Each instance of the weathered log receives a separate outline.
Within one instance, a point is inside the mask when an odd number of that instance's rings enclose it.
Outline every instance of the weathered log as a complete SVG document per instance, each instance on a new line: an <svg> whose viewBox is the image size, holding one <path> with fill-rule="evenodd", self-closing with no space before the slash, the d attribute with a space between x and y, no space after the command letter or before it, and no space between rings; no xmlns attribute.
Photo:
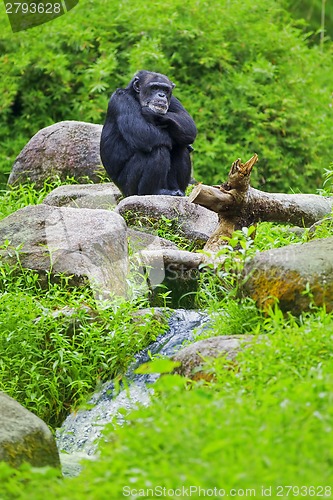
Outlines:
<svg viewBox="0 0 333 500"><path fill-rule="evenodd" d="M308 227L330 213L333 208L333 197L327 197L311 194L298 194L268 193L250 187L250 176L252 169L258 158L256 154L243 165L239 159L233 163L229 173L227 182L219 186L209 186L200 184L196 186L189 197L189 201L198 204L218 213L219 217L219 225L205 245L205 251L217 251L222 245L226 244L228 239L235 230L255 224L260 221L287 223L304 227Z"/></svg>

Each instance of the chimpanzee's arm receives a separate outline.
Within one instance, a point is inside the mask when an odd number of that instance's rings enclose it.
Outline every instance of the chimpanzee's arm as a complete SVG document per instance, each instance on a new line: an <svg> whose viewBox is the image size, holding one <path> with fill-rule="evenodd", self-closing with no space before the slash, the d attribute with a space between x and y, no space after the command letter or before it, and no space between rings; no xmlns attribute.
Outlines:
<svg viewBox="0 0 333 500"><path fill-rule="evenodd" d="M141 107L138 101L125 90L116 90L112 96L109 105L107 118L116 123L116 125L122 138L126 143L129 149L134 151L139 150L146 152L151 152L153 148L160 146L166 146L170 148L172 147L170 136L166 130L157 126L153 123L148 121L141 113Z"/></svg>
<svg viewBox="0 0 333 500"><path fill-rule="evenodd" d="M168 111L165 115L158 115L156 121L161 127L165 126L175 143L187 145L193 143L197 134L197 130L194 122L192 118L182 105L178 99L172 96Z"/></svg>

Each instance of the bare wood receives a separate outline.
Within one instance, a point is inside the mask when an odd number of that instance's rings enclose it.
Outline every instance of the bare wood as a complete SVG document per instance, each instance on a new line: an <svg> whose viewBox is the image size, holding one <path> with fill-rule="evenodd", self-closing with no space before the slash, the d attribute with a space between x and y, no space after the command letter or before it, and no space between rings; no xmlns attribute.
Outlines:
<svg viewBox="0 0 333 500"><path fill-rule="evenodd" d="M218 213L236 204L243 202L249 187L250 176L253 166L258 160L257 153L253 157L244 164L242 164L240 158L235 161L232 165L228 175L228 179L226 183L219 186L209 186L200 184L195 187L189 197L189 201L198 204Z"/></svg>
<svg viewBox="0 0 333 500"><path fill-rule="evenodd" d="M219 187L207 186L208 185L199 184L194 188L189 197L189 201L198 204L218 213L218 212L223 210L227 207L232 205L234 201L233 196L229 193L225 193L220 191Z"/></svg>
<svg viewBox="0 0 333 500"><path fill-rule="evenodd" d="M248 197L246 203L248 210L254 210L255 214L256 222L261 221L269 221L274 222L287 223L304 227L309 227L317 221L330 214L333 208L333 197L325 197L313 194L295 194L273 193L267 193L250 187L248 193Z"/></svg>
<svg viewBox="0 0 333 500"><path fill-rule="evenodd" d="M235 230L255 224L260 221L287 223L304 227L308 227L330 213L333 208L333 197L324 197L312 194L298 194L268 193L250 187L250 175L253 167L258 160L256 153L252 158L243 164L239 158L232 165L226 182L220 186L210 186L199 184L191 193L189 201L205 207L219 214L219 225L205 245L205 250L216 252L220 247L224 245Z"/></svg>
<svg viewBox="0 0 333 500"><path fill-rule="evenodd" d="M226 183L219 188L227 191L236 190L238 197L241 193L245 194L250 184L250 175L255 164L258 160L258 155L254 154L246 163L242 164L239 157L232 165L228 175L228 179Z"/></svg>

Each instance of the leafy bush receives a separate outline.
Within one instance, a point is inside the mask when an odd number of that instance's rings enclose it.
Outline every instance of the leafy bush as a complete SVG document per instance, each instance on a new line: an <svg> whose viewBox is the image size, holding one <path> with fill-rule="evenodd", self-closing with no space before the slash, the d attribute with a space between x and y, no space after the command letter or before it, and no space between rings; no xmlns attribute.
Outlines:
<svg viewBox="0 0 333 500"><path fill-rule="evenodd" d="M50 279L45 281L46 288L42 289L36 272L23 269L19 263L19 249L12 251L17 253L18 262L16 266L10 266L0 258L0 296L1 300L0 319L0 390L10 395L53 427L60 425L70 410L81 402L104 380L108 380L126 371L135 354L154 340L166 327L163 321L157 321L151 310L136 318L136 312L139 307L145 307L148 303L142 294L134 301L111 300L107 308L97 307L91 288L70 288L65 277L60 277L59 283L52 283ZM49 191L59 185L60 181L51 183L46 181L42 189L37 190L31 185L14 187L3 191L0 196L0 219L27 205L40 203ZM66 181L73 182L73 178Z"/></svg>
<svg viewBox="0 0 333 500"><path fill-rule="evenodd" d="M325 0L286 0L286 6L296 18L304 18L305 24L304 29L308 34L312 43L320 43L322 27L324 29L324 42L329 36L331 40L333 36L333 5ZM324 25L322 26L323 15L324 13Z"/></svg>
<svg viewBox="0 0 333 500"><path fill-rule="evenodd" d="M125 372L135 353L150 343L164 328L163 321L160 325L150 312L139 321L135 321L135 312L139 306L144 306L144 298L132 303L111 301L109 308L96 310L96 304L90 288L70 289L64 277L59 284L48 282L47 289L41 289L36 272L22 269L19 262L19 250L17 250L18 263L16 267L11 267L4 261L0 261L0 290L1 300L0 321L0 389L13 397L52 426L60 425L70 408L83 401L99 382ZM31 185L14 187L2 192L0 199L0 218L7 216L12 212L27 205L40 203L47 193L58 184L45 182L44 187L38 191Z"/></svg>
<svg viewBox="0 0 333 500"><path fill-rule="evenodd" d="M135 320L135 304L122 303L115 306L111 304L109 308L96 311L94 300L88 290L70 290L65 286L50 284L48 290L41 290L38 285L37 274L30 271L15 272L3 263L0 267L0 289L1 295L0 328L0 389L13 397L52 426L59 426L72 408L82 401L104 380L109 380L119 374L124 373L137 352L152 342L165 327L156 320L151 311L142 316L140 321Z"/></svg>
<svg viewBox="0 0 333 500"><path fill-rule="evenodd" d="M13 160L28 139L41 128L64 119L72 119L99 122L103 121L110 93L116 88L125 85L136 70L144 68L168 74L177 84L175 92L196 120L199 132L194 155L194 177L209 184L223 180L232 161L239 156L246 158L257 151L260 158L256 182L270 190L298 189L312 191L321 184L322 171L332 160L333 146L330 135L333 123L329 86L331 79L331 47L328 43L323 53L315 46L309 48L302 31L278 2L271 0L261 0L253 4L251 0L221 1L185 0L155 1L153 10L133 0L110 2L106 0L82 0L72 11L50 23L13 35L5 18L0 21L3 35L0 43L2 51L0 88L2 97L0 124L3 142L0 160L0 171L8 174Z"/></svg>
<svg viewBox="0 0 333 500"><path fill-rule="evenodd" d="M302 495L309 498L322 486L322 496L330 497L332 492L332 450L327 444L332 440L332 419L333 403L331 391L333 377L332 348L333 317L322 310L313 315L304 315L298 322L291 318L287 321L277 309L258 327L248 332L262 335L255 338L249 347L237 356L237 369L223 358L208 365L208 372L216 378L210 383L191 383L190 388L182 377L165 375L155 385L155 395L150 406L133 412L123 427L106 431L107 442L102 445L98 460L85 463L83 476L61 482L45 470L43 474L35 470L11 471L7 465L0 464L1 475L0 496L6 499L23 499L32 495L34 499L53 498L65 499L98 498L120 498L132 490L131 498L144 497L142 492L160 487L168 489L199 487L203 489L224 489L228 494L232 488L243 490L236 498L245 497L245 489L252 490L252 495L261 498L261 488L271 488L275 499L278 486L292 485L294 496L300 496L298 488L312 486L311 494ZM146 498L156 498L158 494L148 493Z"/></svg>

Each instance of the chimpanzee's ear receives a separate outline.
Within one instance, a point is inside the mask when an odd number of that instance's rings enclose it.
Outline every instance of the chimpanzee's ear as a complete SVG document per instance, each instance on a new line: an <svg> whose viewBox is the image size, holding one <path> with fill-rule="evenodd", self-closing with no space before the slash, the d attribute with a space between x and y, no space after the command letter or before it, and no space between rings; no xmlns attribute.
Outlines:
<svg viewBox="0 0 333 500"><path fill-rule="evenodd" d="M134 91L138 93L140 92L140 88L139 81L140 80L138 76L136 76L135 78L134 76L133 83L133 89L136 90Z"/></svg>
<svg viewBox="0 0 333 500"><path fill-rule="evenodd" d="M173 90L175 88L176 84L175 85L172 81L171 83L172 87Z"/></svg>

